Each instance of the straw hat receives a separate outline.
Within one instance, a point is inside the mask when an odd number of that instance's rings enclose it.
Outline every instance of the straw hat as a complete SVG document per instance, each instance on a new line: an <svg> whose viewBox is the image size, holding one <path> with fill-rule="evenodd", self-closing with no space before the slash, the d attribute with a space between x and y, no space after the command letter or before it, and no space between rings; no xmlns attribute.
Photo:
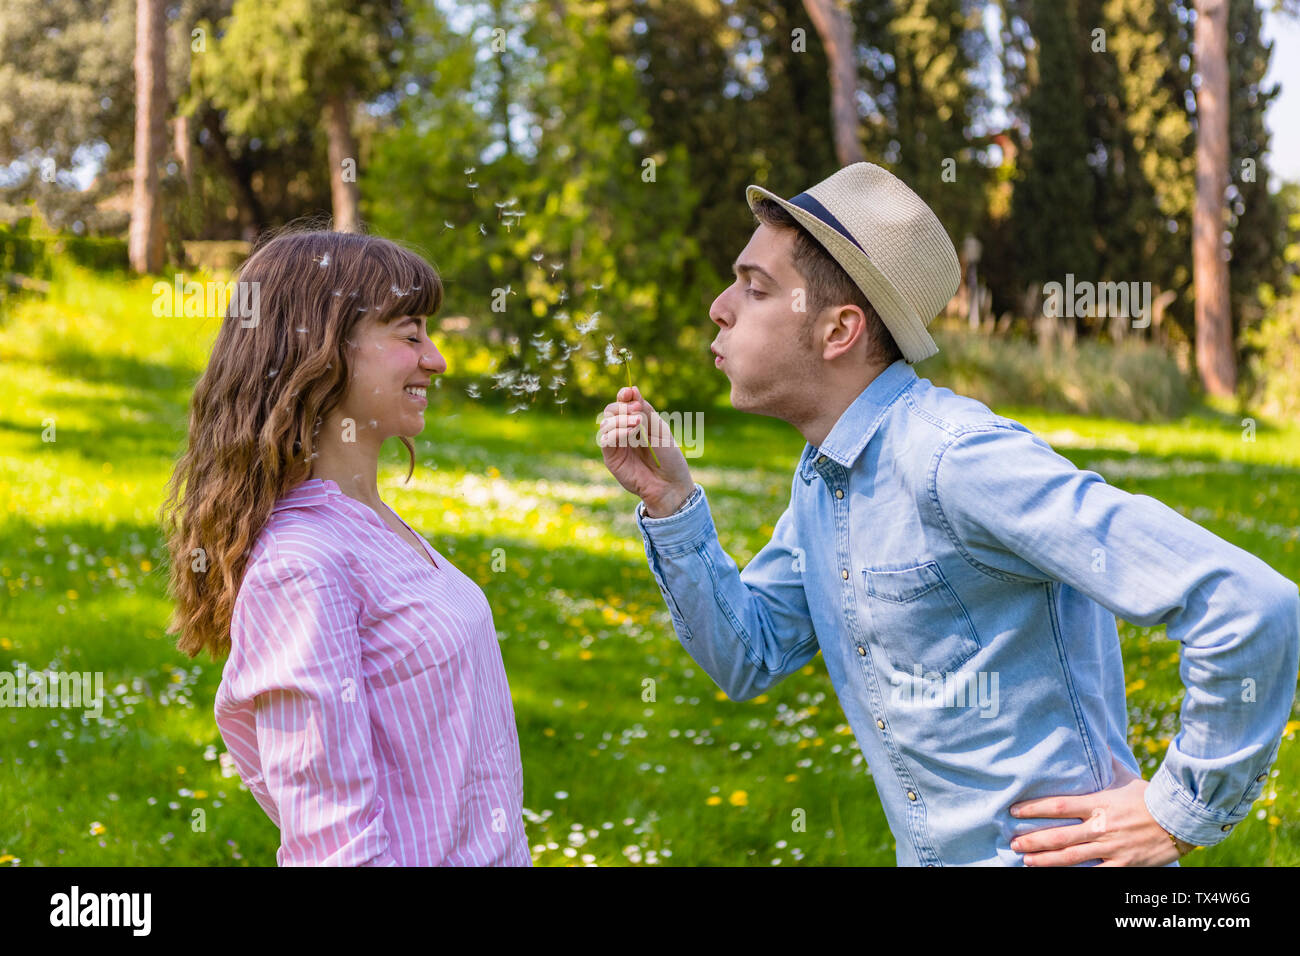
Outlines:
<svg viewBox="0 0 1300 956"><path fill-rule="evenodd" d="M758 198L772 199L794 216L842 267L870 301L893 336L907 362L917 362L939 351L926 328L956 292L960 281L960 267L952 241L930 208L903 182L879 166L863 162L844 167L825 180L787 201L756 185L748 186L745 197L751 209Z"/></svg>

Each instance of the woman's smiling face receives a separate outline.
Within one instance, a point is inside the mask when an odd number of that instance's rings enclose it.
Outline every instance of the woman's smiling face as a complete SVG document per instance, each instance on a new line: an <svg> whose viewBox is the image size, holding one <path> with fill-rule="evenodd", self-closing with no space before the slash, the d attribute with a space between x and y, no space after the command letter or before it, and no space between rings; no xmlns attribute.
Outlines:
<svg viewBox="0 0 1300 956"><path fill-rule="evenodd" d="M369 317L357 326L350 341L354 348L351 361L352 380L340 408L341 417L353 419L358 428L373 428L378 441L394 436L414 437L424 429L424 412L428 403L425 393L434 375L446 372L446 362L428 336L423 316L401 316L384 325Z"/></svg>

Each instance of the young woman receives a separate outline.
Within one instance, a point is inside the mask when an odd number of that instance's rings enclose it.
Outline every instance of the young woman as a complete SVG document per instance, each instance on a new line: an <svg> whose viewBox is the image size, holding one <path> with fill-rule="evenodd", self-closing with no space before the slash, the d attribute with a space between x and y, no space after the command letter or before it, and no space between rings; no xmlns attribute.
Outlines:
<svg viewBox="0 0 1300 956"><path fill-rule="evenodd" d="M173 475L165 507L178 647L189 656L229 654L215 700L216 723L244 783L281 832L278 865L531 865L522 820L522 768L510 694L489 606L481 590L382 501L376 484L382 442L396 435L415 464L411 438L424 430L425 390L446 367L423 322L442 305L442 284L430 264L388 240L352 234L313 231L281 234L254 252L238 275L255 314L230 308L192 400L188 446Z"/></svg>

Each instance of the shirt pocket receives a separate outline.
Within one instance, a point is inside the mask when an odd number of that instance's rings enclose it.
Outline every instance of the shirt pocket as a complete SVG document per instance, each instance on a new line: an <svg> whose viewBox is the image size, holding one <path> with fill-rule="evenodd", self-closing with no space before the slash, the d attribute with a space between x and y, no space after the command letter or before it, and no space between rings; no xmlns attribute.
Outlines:
<svg viewBox="0 0 1300 956"><path fill-rule="evenodd" d="M915 567L896 569L862 569L875 638L896 670L946 673L957 669L980 650L980 643L968 613L950 586L936 562L929 562Z"/></svg>

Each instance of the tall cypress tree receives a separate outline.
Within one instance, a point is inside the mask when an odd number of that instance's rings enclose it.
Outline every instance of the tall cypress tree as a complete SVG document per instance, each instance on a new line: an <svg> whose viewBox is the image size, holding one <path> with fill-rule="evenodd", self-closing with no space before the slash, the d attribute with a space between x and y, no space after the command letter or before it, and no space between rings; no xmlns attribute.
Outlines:
<svg viewBox="0 0 1300 956"><path fill-rule="evenodd" d="M1094 278L1097 270L1097 253L1094 241L1093 214L1094 177L1087 160L1090 150L1080 74L1077 1L1031 0L1026 11L1036 45L1028 69L1029 90L1025 105L1029 129L1029 147L1023 156L1021 175L1013 197L1012 222L1019 252L1019 281L1023 286L1063 280L1067 272L1081 278Z"/></svg>
<svg viewBox="0 0 1300 956"><path fill-rule="evenodd" d="M1278 92L1277 85L1266 88L1263 84L1273 49L1261 39L1261 15L1253 0L1232 0L1229 6L1229 35L1228 56L1230 103L1229 130L1230 172L1228 228L1232 236L1229 267L1231 308L1234 321L1234 342L1242 329L1256 323L1262 314L1257 293L1262 283L1276 286L1284 273L1285 219L1277 197L1268 192L1269 171L1264 153L1269 149L1270 134L1264 122L1266 110Z"/></svg>
<svg viewBox="0 0 1300 956"><path fill-rule="evenodd" d="M875 59L886 68L871 86L887 123L888 143L883 158L891 170L927 200L956 243L980 226L988 171L976 158L970 139L976 111L981 101L971 78L980 37L979 9L962 0L899 0L884 18L880 9L867 4L859 9L864 28L874 28Z"/></svg>

